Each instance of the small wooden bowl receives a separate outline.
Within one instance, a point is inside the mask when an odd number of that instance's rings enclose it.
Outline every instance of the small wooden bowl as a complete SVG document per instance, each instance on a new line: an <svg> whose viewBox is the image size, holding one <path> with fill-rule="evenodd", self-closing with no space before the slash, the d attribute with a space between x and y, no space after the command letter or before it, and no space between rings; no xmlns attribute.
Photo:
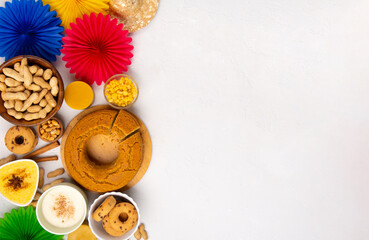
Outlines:
<svg viewBox="0 0 369 240"><path fill-rule="evenodd" d="M55 117L53 117L48 120L54 120L58 122L60 126L60 133L58 137L51 141L43 138L41 135L41 131L40 133L42 123L37 126L37 133L39 138L45 142L49 142L50 143L58 141L63 135L64 133L64 127L62 121Z"/></svg>
<svg viewBox="0 0 369 240"><path fill-rule="evenodd" d="M4 106L4 102L0 96L0 116L9 122L15 125L22 126L35 126L40 124L48 120L54 116L59 110L63 102L64 96L64 86L62 78L57 69L49 62L39 57L30 55L21 55L10 59L2 64L0 67L0 74L4 73L2 69L8 67L13 68L14 64L21 61L22 58L27 58L28 62L28 65L37 65L44 69L50 68L54 76L57 77L59 86L59 92L56 100L57 104L52 110L52 111L48 113L46 117L42 119L38 119L30 121L23 119L18 120L8 114L7 110Z"/></svg>

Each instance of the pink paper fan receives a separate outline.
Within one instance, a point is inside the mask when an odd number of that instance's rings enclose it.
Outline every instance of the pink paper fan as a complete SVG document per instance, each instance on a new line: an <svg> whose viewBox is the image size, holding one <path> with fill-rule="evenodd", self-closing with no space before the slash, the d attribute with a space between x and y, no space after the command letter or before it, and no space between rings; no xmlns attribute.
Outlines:
<svg viewBox="0 0 369 240"><path fill-rule="evenodd" d="M127 66L131 64L130 58L134 57L131 52L134 46L130 45L132 38L127 37L128 31L123 29L123 24L117 24L117 19L111 20L109 15L104 16L101 13L96 16L93 12L89 17L86 13L82 19L77 19L76 24L71 23L71 29L66 29L66 36L62 38L64 45L61 51L65 56L62 59L67 62L65 67L70 68L70 73L76 73L76 78L92 85L95 81L98 86L105 82L112 76L127 71Z"/></svg>

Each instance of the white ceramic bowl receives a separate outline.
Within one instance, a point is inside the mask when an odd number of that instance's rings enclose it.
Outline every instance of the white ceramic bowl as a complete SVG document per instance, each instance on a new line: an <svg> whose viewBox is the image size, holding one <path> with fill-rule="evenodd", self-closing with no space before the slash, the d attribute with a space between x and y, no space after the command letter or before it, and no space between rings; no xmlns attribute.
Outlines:
<svg viewBox="0 0 369 240"><path fill-rule="evenodd" d="M79 227L81 226L85 219L87 214L87 199L86 195L81 188L80 188L73 184L69 183L61 183L49 189L41 195L40 199L38 201L36 208L36 214L38 221L43 228L47 231L53 234L60 235L64 235L70 233L74 231ZM84 213L79 222L74 225L70 227L64 228L57 227L49 223L45 218L42 211L42 206L45 196L51 191L56 188L64 187L66 186L75 190L79 192L84 200L83 202L84 208Z"/></svg>
<svg viewBox="0 0 369 240"><path fill-rule="evenodd" d="M88 216L89 225L93 233L98 239L107 240L126 240L133 236L134 234L137 230L140 223L140 215L139 210L136 203L128 195L118 192L108 192L98 197L93 203L90 208ZM136 224L135 227L123 235L118 237L115 237L108 234L104 229L101 221L99 222L95 221L92 217L93 213L105 199L110 196L114 196L116 199L118 201L131 203L136 208L138 215L138 219Z"/></svg>
<svg viewBox="0 0 369 240"><path fill-rule="evenodd" d="M12 201L11 201L4 196L0 193L4 199L10 203L20 207L27 206L32 202L35 195L37 191L37 187L39 180L39 168L36 162L32 160L24 159L20 159L22 160L18 160L12 161L0 167L0 169L5 167L6 166L13 164L17 162L30 162L34 164L37 168L37 172L36 187L34 191L31 199L25 204L19 204Z"/></svg>

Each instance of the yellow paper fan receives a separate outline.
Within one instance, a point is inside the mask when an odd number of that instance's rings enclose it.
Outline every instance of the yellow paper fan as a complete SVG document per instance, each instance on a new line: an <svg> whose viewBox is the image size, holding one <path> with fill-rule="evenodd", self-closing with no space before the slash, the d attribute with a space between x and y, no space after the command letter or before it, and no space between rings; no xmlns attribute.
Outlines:
<svg viewBox="0 0 369 240"><path fill-rule="evenodd" d="M62 23L61 25L66 29L70 29L70 23L75 23L77 18L81 18L85 14L96 13L100 13L107 14L109 7L109 0L43 0L43 5L49 4L51 9L57 11L57 16L61 19Z"/></svg>

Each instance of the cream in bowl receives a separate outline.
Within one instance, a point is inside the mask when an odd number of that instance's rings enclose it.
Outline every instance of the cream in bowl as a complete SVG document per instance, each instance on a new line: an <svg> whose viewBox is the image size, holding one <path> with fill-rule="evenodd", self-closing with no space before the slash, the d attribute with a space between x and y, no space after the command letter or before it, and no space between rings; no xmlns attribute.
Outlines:
<svg viewBox="0 0 369 240"><path fill-rule="evenodd" d="M87 208L86 197L83 191L75 185L67 183L64 183L51 188L42 195L37 205L36 212L38 220L44 229L54 234L66 234L71 232L78 228L84 222L87 212Z"/></svg>

